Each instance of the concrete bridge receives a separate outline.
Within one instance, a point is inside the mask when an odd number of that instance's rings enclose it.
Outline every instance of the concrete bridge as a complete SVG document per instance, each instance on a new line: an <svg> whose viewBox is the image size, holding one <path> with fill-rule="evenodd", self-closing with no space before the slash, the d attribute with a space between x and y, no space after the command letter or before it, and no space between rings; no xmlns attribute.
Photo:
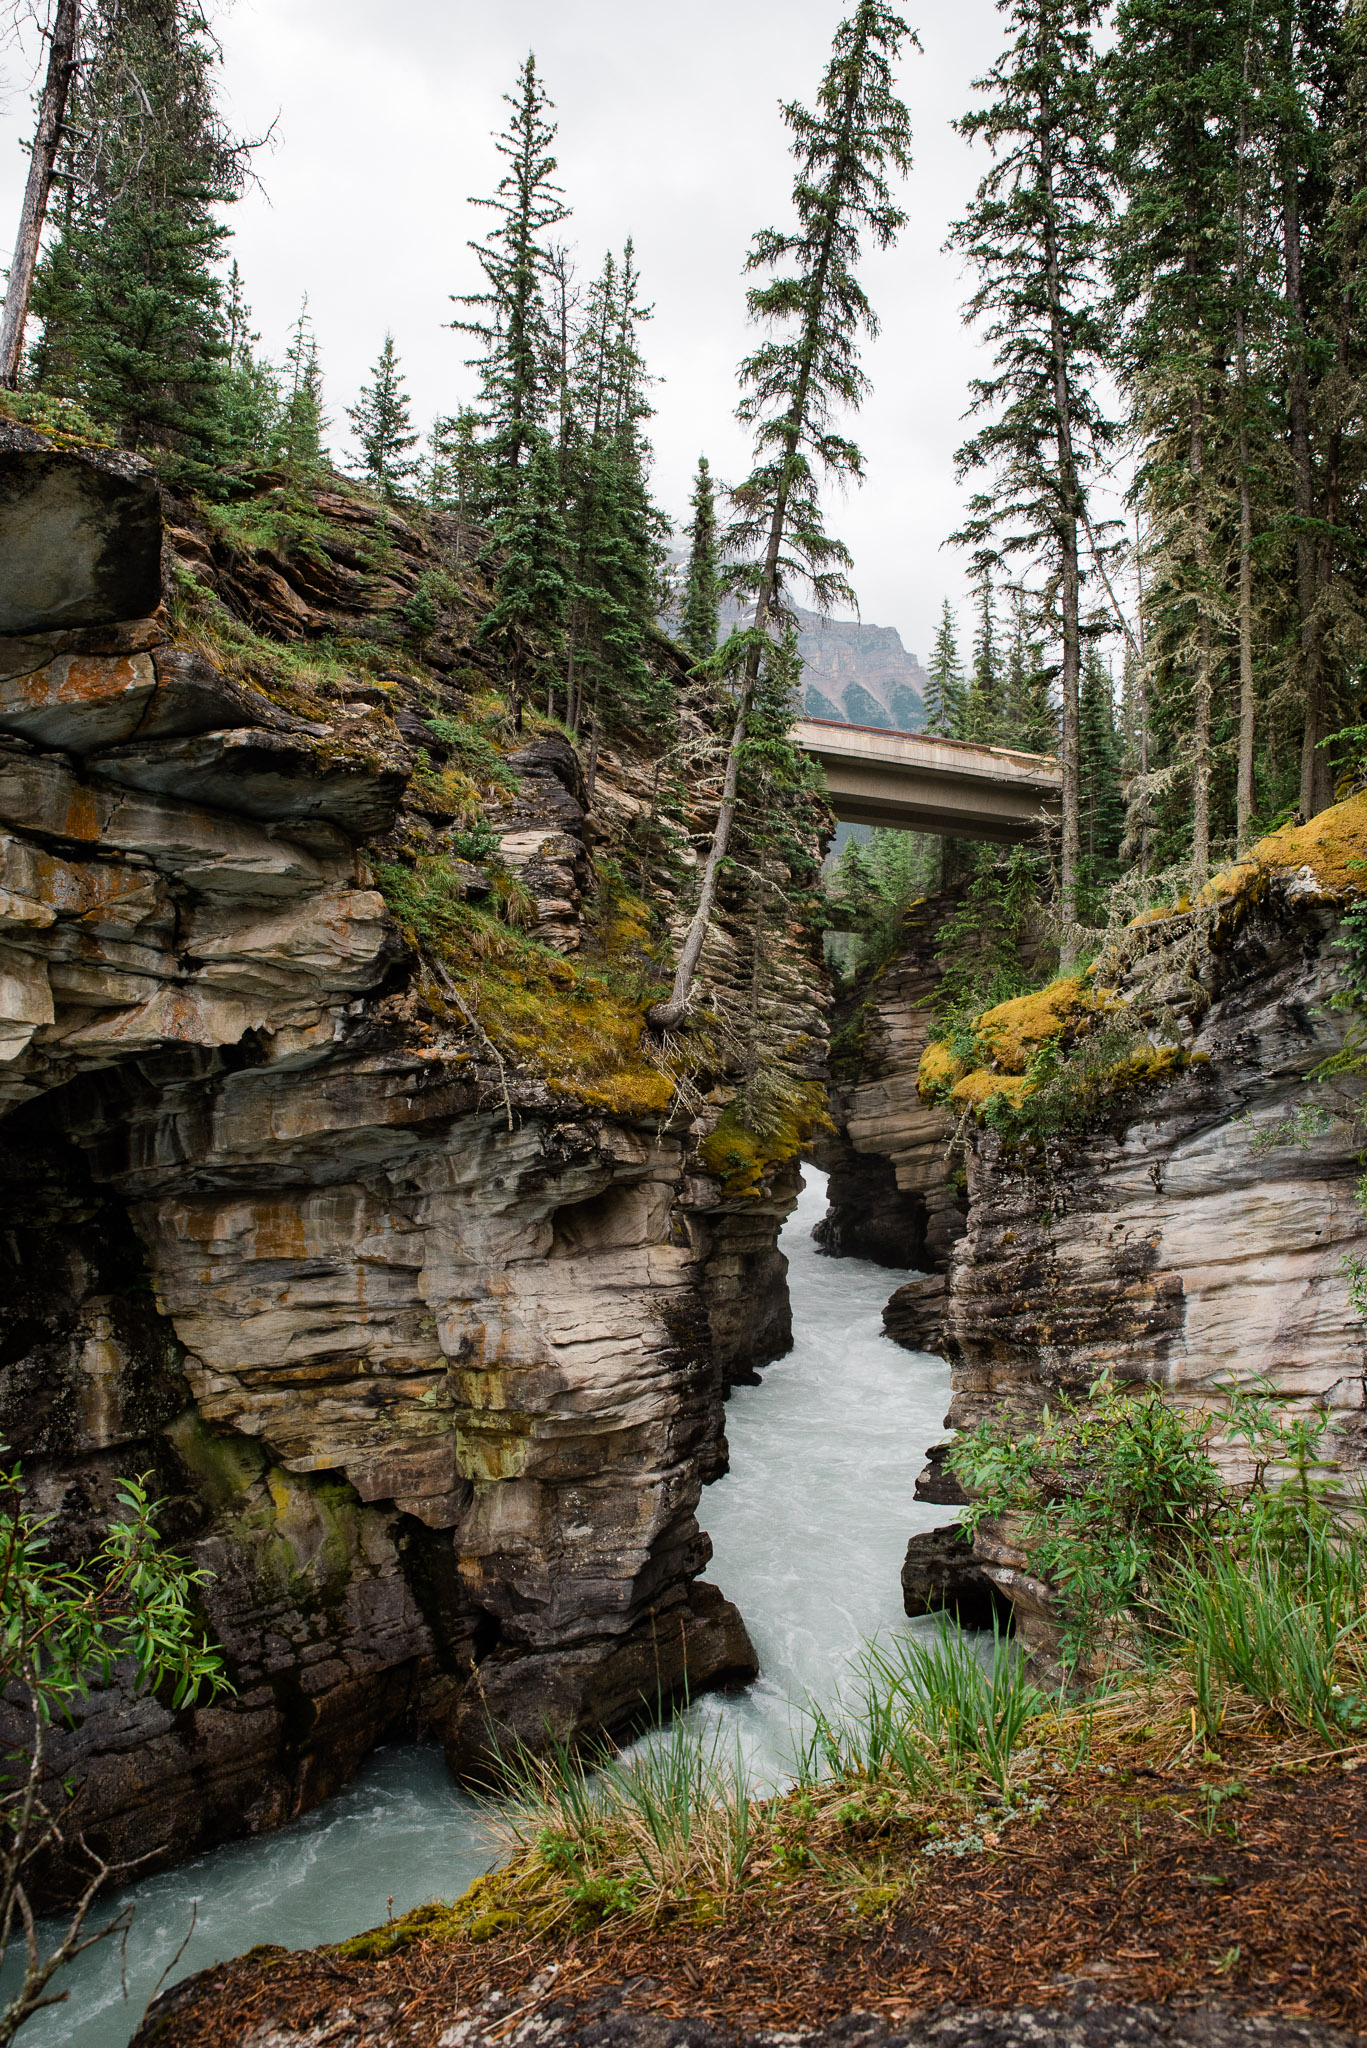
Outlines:
<svg viewBox="0 0 1367 2048"><path fill-rule="evenodd" d="M1012 844L1035 835L1043 817L1057 818L1061 802L1061 770L1056 758L937 737L800 718L791 731L796 744L824 766L831 805L840 821Z"/></svg>

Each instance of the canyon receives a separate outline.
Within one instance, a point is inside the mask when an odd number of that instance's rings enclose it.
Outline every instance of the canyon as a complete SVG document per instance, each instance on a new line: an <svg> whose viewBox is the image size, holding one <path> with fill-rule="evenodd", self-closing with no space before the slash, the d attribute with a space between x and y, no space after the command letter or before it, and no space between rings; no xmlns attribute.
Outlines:
<svg viewBox="0 0 1367 2048"><path fill-rule="evenodd" d="M795 1197L800 1118L819 1090L827 1003L815 942L799 922L757 935L743 889L724 897L703 972L715 1043L680 1076L649 1039L629 975L650 983L646 926L668 927L709 826L706 709L684 703L695 796L666 817L649 755L603 742L590 765L552 725L507 716L477 627L490 595L459 522L413 523L341 490L290 506L295 525L249 539L193 499L172 499L136 458L0 427L0 544L21 564L0 641L0 1001L5 1139L0 1427L64 1555L79 1556L110 1516L121 1476L149 1473L165 1538L204 1573L202 1624L222 1653L232 1692L179 1710L119 1683L94 1689L52 1744L52 1773L73 1784L85 1837L110 1861L171 1858L235 1833L270 1828L331 1793L387 1732L434 1732L458 1773L478 1776L495 1745L623 1730L660 1699L752 1678L755 1660L741 1616L702 1576L710 1549L696 1518L701 1485L724 1468L723 1392L790 1340L778 1230ZM745 1142L743 1178L707 1145L760 1056L789 1080L787 1143ZM416 944L428 884L478 913L467 925L486 951L462 986L440 948ZM400 615L422 576L443 578L439 623L415 649ZM823 811L813 798L798 821L817 858Z"/></svg>

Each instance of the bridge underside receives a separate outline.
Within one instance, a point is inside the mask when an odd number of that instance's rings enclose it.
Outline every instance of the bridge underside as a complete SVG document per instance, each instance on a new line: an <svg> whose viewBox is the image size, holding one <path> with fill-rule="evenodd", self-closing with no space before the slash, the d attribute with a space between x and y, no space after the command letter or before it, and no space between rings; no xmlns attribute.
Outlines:
<svg viewBox="0 0 1367 2048"><path fill-rule="evenodd" d="M1008 844L1034 838L1046 817L1058 816L1062 774L1053 759L923 736L802 719L795 728L795 741L824 767L830 803L839 821Z"/></svg>

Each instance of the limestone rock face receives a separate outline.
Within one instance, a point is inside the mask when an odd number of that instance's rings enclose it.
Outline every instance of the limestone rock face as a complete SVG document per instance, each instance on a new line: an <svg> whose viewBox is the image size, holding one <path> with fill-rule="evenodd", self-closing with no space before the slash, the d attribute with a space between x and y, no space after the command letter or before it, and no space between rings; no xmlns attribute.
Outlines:
<svg viewBox="0 0 1367 2048"><path fill-rule="evenodd" d="M854 1041L853 1050L837 1063L831 1103L841 1134L823 1145L819 1162L830 1174L828 1214L814 1233L819 1246L831 1255L861 1257L892 1267L943 1271L964 1226L965 1202L947 1160L943 1113L920 1102L916 1088L916 1071L933 1027L931 1005L943 971L933 955L939 927L957 895L952 890L912 908L905 921L906 947L861 996L857 1013L846 1021L844 1033Z"/></svg>
<svg viewBox="0 0 1367 2048"><path fill-rule="evenodd" d="M1343 1044L1352 1016L1329 1005L1342 983L1338 906L1303 879L1282 876L1201 955L1190 981L1198 1000L1184 1030L1191 1064L1146 1092L1113 1127L1032 1149L1008 1149L991 1129L974 1132L969 1157L970 1221L952 1268L947 1321L955 1351L952 1423L963 1426L1003 1405L1034 1410L1056 1390L1081 1391L1104 1371L1126 1382L1156 1382L1181 1404L1218 1405L1222 1388L1268 1381L1305 1403L1324 1404L1340 1425L1345 1456L1363 1458L1365 1332L1349 1301L1341 1262L1363 1239L1362 1217L1353 1199L1360 1143L1352 1118L1362 1085L1352 1078L1311 1088L1305 1076ZM1322 1129L1290 1128L1290 1112L1309 1101L1322 1114Z"/></svg>
<svg viewBox="0 0 1367 2048"><path fill-rule="evenodd" d="M177 1713L116 1683L96 1691L53 1744L53 1770L78 1785L81 1826L110 1859L172 1856L230 1834L274 1825L333 1790L387 1729L433 1730L460 1771L479 1774L498 1741L629 1728L663 1697L754 1677L755 1656L736 1608L702 1578L711 1550L697 1517L703 1484L725 1470L724 1390L791 1342L778 1230L796 1195L791 1166L735 1199L697 1161L719 1107L615 1107L605 1087L577 1092L499 1054L457 986L437 1001L375 880L386 862L439 850L443 740L426 723L446 683L391 674L302 700L177 638L165 612L91 622L35 570L32 598L0 652L0 1425L67 1555L80 1556L110 1515L120 1475L150 1471L166 1540L209 1573L202 1609L235 1691ZM653 764L602 748L591 800L576 749L552 731L510 753L486 812L541 938L563 954L581 950L602 896L594 851L653 841ZM339 495L322 567L226 553L206 532L175 527L175 551L247 618L282 633L379 626L365 524ZM785 934L775 947L772 1017L820 1073L824 1003L817 959ZM438 545L395 518L384 532L397 604ZM709 946L710 1002L743 956L725 903ZM118 498L129 553L143 561L145 477ZM476 864L449 862L451 898L489 899L493 883ZM51 478L46 459L29 478L34 522ZM704 1084L727 1100L724 1067Z"/></svg>
<svg viewBox="0 0 1367 2048"><path fill-rule="evenodd" d="M72 455L53 451L40 434L5 423L0 426L0 559L5 563L0 588L0 634L56 627L97 626L151 612L161 596L162 521L156 484L146 464L122 451L90 450Z"/></svg>

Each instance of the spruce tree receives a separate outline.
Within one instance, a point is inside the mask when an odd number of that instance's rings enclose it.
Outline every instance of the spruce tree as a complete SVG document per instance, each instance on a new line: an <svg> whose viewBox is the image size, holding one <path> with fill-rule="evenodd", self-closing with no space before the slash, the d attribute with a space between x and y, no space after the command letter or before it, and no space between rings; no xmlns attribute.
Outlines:
<svg viewBox="0 0 1367 2048"><path fill-rule="evenodd" d="M968 316L982 320L995 354L993 375L973 382L973 411L990 417L959 453L960 472L988 469L995 486L974 496L960 539L975 546L980 562L1001 554L1039 562L1058 594L1063 795L1061 893L1064 924L1075 918L1080 841L1078 731L1083 572L1081 554L1089 472L1112 434L1094 394L1107 344L1095 273L1109 203L1104 114L1093 35L1103 11L1099 0L1002 0L1015 37L978 89L991 95L985 105L956 123L961 134L988 142L994 160L953 240L970 256L980 279Z"/></svg>
<svg viewBox="0 0 1367 2048"><path fill-rule="evenodd" d="M558 464L547 435L539 432L530 444L523 489L516 507L501 519L496 537L503 556L497 572L495 603L480 624L478 640L495 648L514 673L513 710L520 728L525 676L533 683L549 678L557 663L569 595L565 568L566 536L560 505Z"/></svg>
<svg viewBox="0 0 1367 2048"><path fill-rule="evenodd" d="M355 407L346 409L364 458L364 473L382 499L393 500L402 485L415 475L420 464L410 453L420 438L411 423L409 401L391 334L386 333L380 354L372 369L370 384L364 388Z"/></svg>
<svg viewBox="0 0 1367 2048"><path fill-rule="evenodd" d="M227 460L246 462L269 457L276 439L281 413L281 392L271 364L257 357L253 349L260 336L253 330L236 260L231 265L225 297L227 355L219 400L221 446Z"/></svg>
<svg viewBox="0 0 1367 2048"><path fill-rule="evenodd" d="M699 665L716 653L718 641L718 617L720 592L714 488L707 458L700 455L691 502L693 517L687 531L690 543L681 634L682 643Z"/></svg>
<svg viewBox="0 0 1367 2048"><path fill-rule="evenodd" d="M44 386L78 399L133 449L171 450L204 460L221 451L219 401L228 348L217 263L229 232L216 210L241 194L250 148L229 133L216 108L214 74L221 55L194 0L115 0L90 22L62 154L62 170L69 196L58 236L39 268L32 301L45 327L34 361Z"/></svg>
<svg viewBox="0 0 1367 2048"><path fill-rule="evenodd" d="M965 736L987 745L1003 743L1007 736L1001 669L997 646L993 588L990 564L983 564L978 573L978 616L973 649L973 668L968 691L964 727Z"/></svg>
<svg viewBox="0 0 1367 2048"><path fill-rule="evenodd" d="M964 738L965 703L964 674L958 648L955 619L948 598L943 601L941 619L937 629L927 670L929 685L925 695L923 730L930 736Z"/></svg>
<svg viewBox="0 0 1367 2048"><path fill-rule="evenodd" d="M559 458L569 534L570 606L565 668L566 720L576 732L589 731L591 762L602 725L629 723L655 731L672 710L644 652L662 601L659 580L665 526L648 493L650 450L643 427L651 412L640 330L652 311L642 302L633 246L628 240L620 262L610 253L586 296L584 317L575 335L567 417L568 433Z"/></svg>
<svg viewBox="0 0 1367 2048"><path fill-rule="evenodd" d="M323 438L329 423L324 413L322 374L317 340L308 311L308 295L304 295L287 350L282 381L282 401L277 440L280 456L290 468L306 472L318 466L323 458Z"/></svg>
<svg viewBox="0 0 1367 2048"><path fill-rule="evenodd" d="M1112 679L1094 649L1085 657L1080 696L1080 758L1082 869L1084 898L1090 915L1095 918L1102 912L1103 892L1119 871L1119 856L1125 823L1125 808L1120 779L1123 747L1116 725Z"/></svg>
<svg viewBox="0 0 1367 2048"><path fill-rule="evenodd" d="M454 328L473 337L480 346L471 363L478 369L494 512L515 506L528 453L547 415L554 379L554 356L545 292L552 256L545 239L548 230L568 217L561 189L553 181L557 165L553 152L556 130L532 53L521 68L515 93L504 96L512 115L495 145L508 166L493 196L470 201L497 216L485 240L469 244L484 275L485 290L452 298L471 315L451 322Z"/></svg>
<svg viewBox="0 0 1367 2048"><path fill-rule="evenodd" d="M1010 744L1025 751L1046 755L1057 753L1059 737L1058 718L1051 694L1052 672L1046 664L1043 643L1032 621L1030 599L1024 589L1018 588L1011 593L1011 630L1005 681L1006 722L1010 735Z"/></svg>
<svg viewBox="0 0 1367 2048"><path fill-rule="evenodd" d="M825 528L817 492L818 472L858 481L864 468L858 447L834 430L833 413L858 405L867 387L859 361L858 334L877 332L876 317L855 269L865 234L879 250L891 246L906 219L892 199L889 177L909 170L910 131L906 110L893 88L892 66L911 31L882 0L862 0L851 17L840 24L814 112L793 101L782 107L799 167L794 187L795 230L761 230L746 261L748 273L791 267L748 291L750 316L777 329L740 367L745 390L736 416L756 431L756 467L733 494L737 516L727 535L727 551L741 562L734 586L754 600L750 630L738 638L740 684L718 815L702 878L699 901L682 947L670 998L650 1012L656 1029L673 1029L683 1019L703 946L734 817L748 713L785 591L795 579L805 579L820 609L852 596L846 578L849 553Z"/></svg>

